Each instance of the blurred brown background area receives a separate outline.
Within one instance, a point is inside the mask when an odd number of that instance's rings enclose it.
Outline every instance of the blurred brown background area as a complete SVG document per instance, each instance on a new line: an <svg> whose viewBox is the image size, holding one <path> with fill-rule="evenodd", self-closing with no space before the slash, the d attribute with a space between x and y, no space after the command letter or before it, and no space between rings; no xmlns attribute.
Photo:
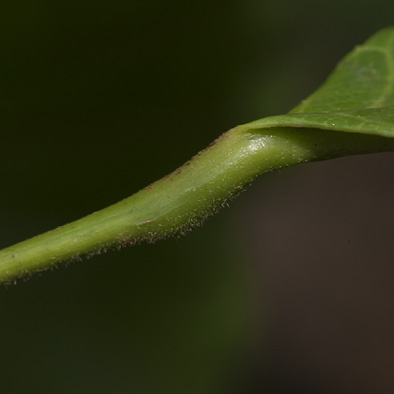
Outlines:
<svg viewBox="0 0 394 394"><path fill-rule="evenodd" d="M3 393L192 393L277 394L394 393L394 351L392 214L394 154L380 154L316 163L265 175L221 213L184 238L122 250L37 275L30 280L0 289L2 355L0 363L0 380ZM0 3L0 130L1 136L0 247L4 247L116 202L176 168L230 127L268 115L284 113L313 91L346 53L380 29L391 24L394 6L384 1L277 1L149 2L116 0L110 3L87 0L62 2L15 0Z"/></svg>
<svg viewBox="0 0 394 394"><path fill-rule="evenodd" d="M393 188L389 181L394 177L393 154L381 154L355 158L347 158L305 166L270 176L255 187L261 192L245 194L237 204L240 236L249 252L250 269L255 277L256 298L265 300L260 307L260 315L269 332L269 344L263 342L261 349L269 349L270 371L267 378L277 385L285 384L289 392L294 392L292 385L304 387L297 392L348 393L390 393L394 391L394 318L393 313L394 297L393 232L394 214L392 210ZM256 376L264 376L264 370L259 370ZM259 386L263 393L266 382Z"/></svg>

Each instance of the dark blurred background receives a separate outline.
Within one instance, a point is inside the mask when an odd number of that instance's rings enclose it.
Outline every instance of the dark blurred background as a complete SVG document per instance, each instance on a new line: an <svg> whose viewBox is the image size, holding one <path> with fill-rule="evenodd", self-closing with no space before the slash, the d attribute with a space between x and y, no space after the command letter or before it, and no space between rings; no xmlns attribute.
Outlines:
<svg viewBox="0 0 394 394"><path fill-rule="evenodd" d="M112 252L37 275L31 280L0 288L1 336L0 380L2 393L221 394L281 394L394 393L393 242L394 154L381 154L310 164L264 176L228 208L184 238ZM50 1L5 0L0 3L0 123L1 137L0 248L80 217L122 199L176 168L230 127L269 115L285 113L314 90L345 54L376 31L393 23L394 4L384 0L278 1L124 1L100 2L88 0Z"/></svg>

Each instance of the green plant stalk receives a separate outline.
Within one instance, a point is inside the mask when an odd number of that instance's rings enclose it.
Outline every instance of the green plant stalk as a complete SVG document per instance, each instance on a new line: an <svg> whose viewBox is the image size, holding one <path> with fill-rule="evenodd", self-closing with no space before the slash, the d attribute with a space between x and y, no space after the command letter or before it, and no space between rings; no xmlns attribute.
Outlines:
<svg viewBox="0 0 394 394"><path fill-rule="evenodd" d="M61 262L76 259L84 255L91 255L111 248L134 244L144 240L150 242L176 234L182 234L197 225L245 188L256 177L266 172L310 161L324 160L349 155L389 151L394 151L394 138L302 128L261 128L254 122L233 129L224 134L203 151L172 173L128 198L93 214L0 251L0 282L8 282L36 271L47 269Z"/></svg>

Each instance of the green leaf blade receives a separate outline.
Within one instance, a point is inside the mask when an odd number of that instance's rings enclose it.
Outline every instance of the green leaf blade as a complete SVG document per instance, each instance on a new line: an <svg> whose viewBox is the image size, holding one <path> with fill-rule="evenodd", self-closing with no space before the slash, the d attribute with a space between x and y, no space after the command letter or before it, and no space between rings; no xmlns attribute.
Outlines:
<svg viewBox="0 0 394 394"><path fill-rule="evenodd" d="M320 88L295 108L292 112L297 113L304 113L342 111L365 108L394 107L394 27L390 27L377 33L362 45L357 47L339 63L337 67Z"/></svg>
<svg viewBox="0 0 394 394"><path fill-rule="evenodd" d="M297 128L301 127L376 135L394 138L394 26L382 30L374 35L362 45L357 47L341 61L323 85L305 100L304 100L288 114L265 118L245 125L250 129L281 127Z"/></svg>
<svg viewBox="0 0 394 394"><path fill-rule="evenodd" d="M262 129L275 127L304 128L312 128L325 130L340 131L351 133L357 133L375 135L386 137L394 137L394 108L368 108L364 109L360 109L338 112L304 113L291 113L284 115L269 117L248 124L248 130L257 129Z"/></svg>

